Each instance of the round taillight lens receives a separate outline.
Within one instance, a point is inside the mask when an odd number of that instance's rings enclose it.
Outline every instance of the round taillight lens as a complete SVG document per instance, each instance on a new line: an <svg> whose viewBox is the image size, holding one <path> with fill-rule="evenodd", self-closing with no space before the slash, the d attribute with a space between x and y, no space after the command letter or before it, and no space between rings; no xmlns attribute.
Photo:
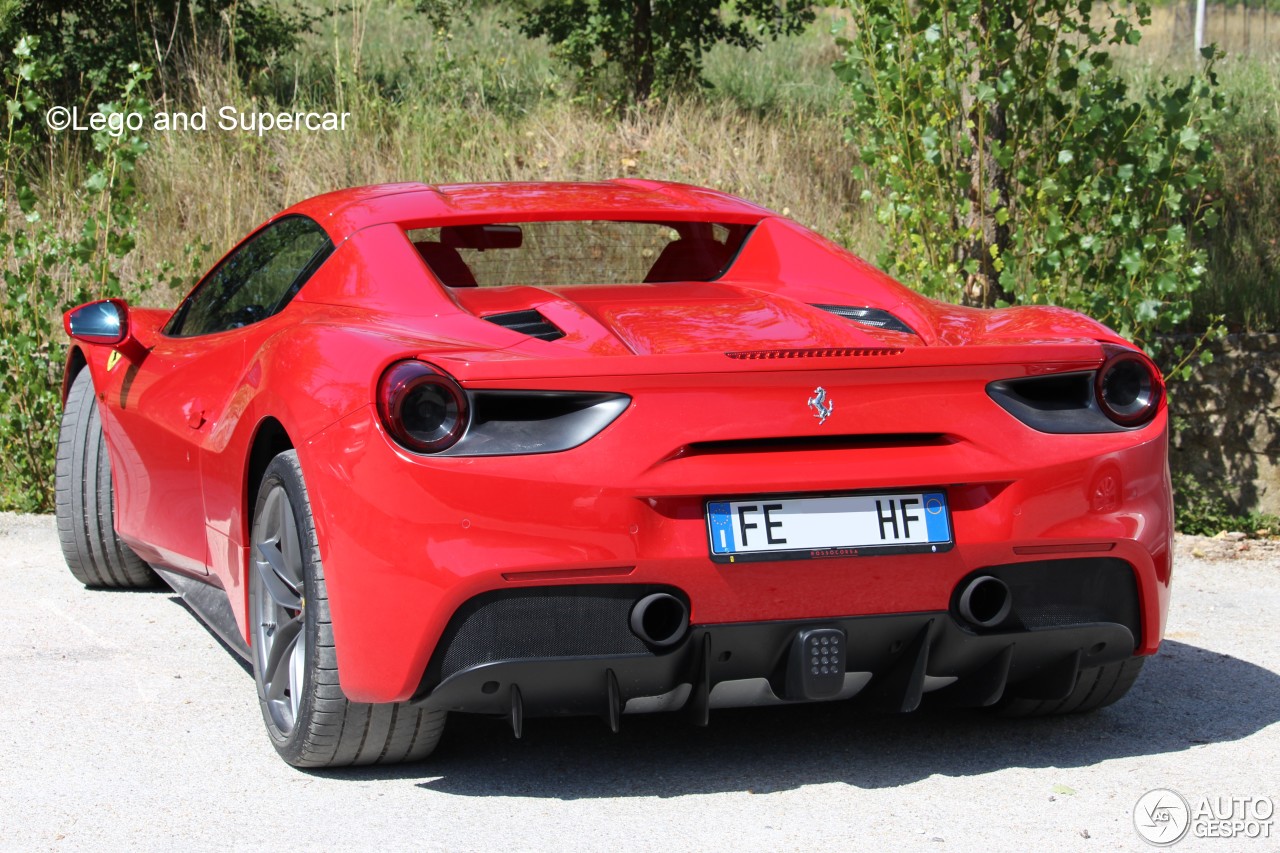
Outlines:
<svg viewBox="0 0 1280 853"><path fill-rule="evenodd" d="M452 378L419 361L403 361L393 364L383 375L378 385L377 404L380 417L389 434L399 443L411 451L422 453L440 452L456 444L465 431L469 414L466 394Z"/></svg>
<svg viewBox="0 0 1280 853"><path fill-rule="evenodd" d="M1099 407L1106 416L1119 425L1129 427L1141 426L1151 420L1159 408L1163 393L1163 382L1153 363L1142 354L1132 351L1122 351L1110 357L1098 372L1095 384L1095 393Z"/></svg>

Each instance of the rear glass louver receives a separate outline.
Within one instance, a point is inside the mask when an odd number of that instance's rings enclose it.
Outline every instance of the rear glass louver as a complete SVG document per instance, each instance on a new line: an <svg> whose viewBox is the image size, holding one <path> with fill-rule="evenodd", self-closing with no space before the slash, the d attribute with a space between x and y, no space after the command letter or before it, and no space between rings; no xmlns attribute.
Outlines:
<svg viewBox="0 0 1280 853"><path fill-rule="evenodd" d="M549 321L536 310L530 309L486 316L485 320L513 331L546 341L553 341L565 337L565 333Z"/></svg>
<svg viewBox="0 0 1280 853"><path fill-rule="evenodd" d="M894 315L881 309L823 304L815 304L814 307L824 310L843 318L865 325L908 334L915 334L914 330Z"/></svg>

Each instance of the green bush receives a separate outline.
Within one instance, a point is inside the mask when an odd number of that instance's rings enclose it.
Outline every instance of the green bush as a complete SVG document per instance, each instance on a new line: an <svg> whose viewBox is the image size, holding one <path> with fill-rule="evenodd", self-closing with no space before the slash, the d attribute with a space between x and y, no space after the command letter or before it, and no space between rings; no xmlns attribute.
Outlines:
<svg viewBox="0 0 1280 853"><path fill-rule="evenodd" d="M1222 221L1211 236L1206 286L1197 296L1196 320L1202 322L1216 315L1228 316L1231 327L1270 331L1280 327L1280 150L1280 55L1264 60L1236 59L1222 74L1232 118L1216 137L1223 170L1221 197Z"/></svg>
<svg viewBox="0 0 1280 853"><path fill-rule="evenodd" d="M578 70L587 81L603 88L615 103L643 103L653 94L661 96L702 84L702 56L715 44L724 43L747 49L760 48L763 38L798 33L815 17L808 4L755 0L654 0L525 0L527 15L521 29L533 38L545 36L561 57Z"/></svg>
<svg viewBox="0 0 1280 853"><path fill-rule="evenodd" d="M45 68L42 85L57 104L84 106L84 95L100 81L128 79L133 64L161 69L170 81L180 81L181 73L173 73L190 60L204 55L227 59L245 81L263 73L274 59L295 47L302 36L323 16L293 2L285 8L263 0L203 0L197 4L178 0L11 0L9 4L0 3L0 62L8 64L15 58L9 48L25 36L40 40Z"/></svg>
<svg viewBox="0 0 1280 853"><path fill-rule="evenodd" d="M1251 536L1280 534L1280 517L1252 512L1243 514L1232 510L1223 496L1227 490L1222 483L1205 483L1188 471L1174 471L1172 477L1173 482L1175 514L1175 528L1185 534L1212 536L1224 531L1236 531Z"/></svg>
<svg viewBox="0 0 1280 853"><path fill-rule="evenodd" d="M858 150L888 242L879 263L891 272L934 296L981 305L1056 304L1087 313L1151 349L1157 333L1174 329L1190 316L1193 295L1203 282L1207 257L1197 238L1218 220L1209 193L1218 177L1211 142L1225 115L1211 60L1181 84L1167 79L1136 98L1107 51L1138 43L1140 31L1122 12L1095 15L1090 0L1050 0L1030 5L1009 0L870 0L846 5L852 33L841 42L846 58L836 67L851 102L847 134ZM1140 23L1149 11L1139 3Z"/></svg>
<svg viewBox="0 0 1280 853"><path fill-rule="evenodd" d="M41 141L44 112L48 105L39 88L52 72L51 65L40 57L36 39L20 38L13 49L13 61L2 69L7 106L0 158L4 165L0 188L0 380L0 506L29 511L49 511L53 504L53 469L61 407L59 391L65 350L60 314L85 299L121 295L118 262L132 251L139 204L135 194L134 166L148 146L135 134L104 129L92 133L92 151L85 152L79 196L81 226L74 233L59 229L43 217L34 181L49 147ZM134 63L114 92L114 99L97 107L106 116L150 112L140 88L150 75Z"/></svg>

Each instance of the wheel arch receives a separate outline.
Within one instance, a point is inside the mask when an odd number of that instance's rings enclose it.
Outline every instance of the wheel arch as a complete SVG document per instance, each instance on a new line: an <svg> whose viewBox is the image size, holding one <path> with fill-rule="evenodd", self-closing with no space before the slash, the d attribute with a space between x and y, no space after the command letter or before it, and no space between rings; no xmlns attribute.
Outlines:
<svg viewBox="0 0 1280 853"><path fill-rule="evenodd" d="M68 349L62 381L61 392L61 402L65 406L71 386L81 371L87 367L88 363L81 347L73 345Z"/></svg>
<svg viewBox="0 0 1280 853"><path fill-rule="evenodd" d="M291 437L281 422L272 416L266 416L258 423L251 441L246 466L245 500L242 510L245 528L243 541L248 542L248 528L252 523L252 514L257 501L262 478L270 462L278 455L295 447Z"/></svg>

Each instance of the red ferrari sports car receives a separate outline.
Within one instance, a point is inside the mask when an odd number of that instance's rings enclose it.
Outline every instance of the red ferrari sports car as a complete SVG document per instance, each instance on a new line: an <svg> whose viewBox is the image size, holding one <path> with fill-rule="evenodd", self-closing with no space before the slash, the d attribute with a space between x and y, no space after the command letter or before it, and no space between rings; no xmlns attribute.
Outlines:
<svg viewBox="0 0 1280 853"><path fill-rule="evenodd" d="M615 730L624 714L682 709L699 724L717 707L838 699L901 712L933 701L1026 714L1095 710L1122 697L1162 638L1170 585L1172 520L1163 380L1149 358L1096 321L1056 307L973 310L922 298L834 244L771 211L710 189L636 180L613 182L370 186L315 197L274 216L222 259L172 312L99 300L67 312L68 352L57 476L59 534L72 573L88 586L145 586L162 577L236 650L251 661L269 737L288 763L316 767L422 759L434 749L449 711L506 716L518 735L526 715L601 715Z"/></svg>

